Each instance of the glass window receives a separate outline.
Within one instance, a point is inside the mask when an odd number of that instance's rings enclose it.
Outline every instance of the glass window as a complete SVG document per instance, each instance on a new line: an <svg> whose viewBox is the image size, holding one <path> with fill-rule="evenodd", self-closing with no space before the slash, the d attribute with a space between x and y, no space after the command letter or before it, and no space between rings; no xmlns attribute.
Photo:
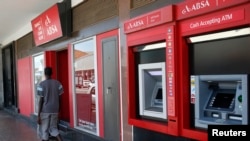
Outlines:
<svg viewBox="0 0 250 141"><path fill-rule="evenodd" d="M44 54L40 54L33 56L33 76L34 80L33 78L34 82L33 80L34 86L34 111L36 115L38 112L38 99L39 101L37 94L36 88L39 83L43 80L44 80Z"/></svg>
<svg viewBox="0 0 250 141"><path fill-rule="evenodd" d="M95 74L96 69L95 44L95 40L94 38L90 38L76 43L73 46L73 61L74 77L72 78L76 79L72 82L75 82L74 86L74 90L75 110L74 108L75 114L75 121L76 127L82 130L92 133L96 134L97 133L96 112L97 105L96 104L96 83L95 78L96 72Z"/></svg>

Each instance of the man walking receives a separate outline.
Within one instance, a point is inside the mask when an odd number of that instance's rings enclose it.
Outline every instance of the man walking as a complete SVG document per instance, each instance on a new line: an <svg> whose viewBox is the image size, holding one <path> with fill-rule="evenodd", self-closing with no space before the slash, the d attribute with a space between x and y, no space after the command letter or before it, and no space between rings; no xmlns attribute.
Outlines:
<svg viewBox="0 0 250 141"><path fill-rule="evenodd" d="M63 89L62 84L58 81L54 79L51 78L52 72L52 68L47 66L44 70L44 72L46 79L39 84L37 88L37 94L39 95L38 116L37 122L39 127L39 133L42 140L43 141L48 141L49 139L49 135L56 137L58 141L62 141L62 139L59 133L58 128L58 120L60 101L60 95L64 92Z"/></svg>

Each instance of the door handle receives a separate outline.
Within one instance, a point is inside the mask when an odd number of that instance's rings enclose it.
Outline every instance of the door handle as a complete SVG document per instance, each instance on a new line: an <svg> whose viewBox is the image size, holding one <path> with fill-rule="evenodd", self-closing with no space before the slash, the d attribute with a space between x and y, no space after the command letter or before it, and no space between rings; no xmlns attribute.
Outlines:
<svg viewBox="0 0 250 141"><path fill-rule="evenodd" d="M106 92L106 94L111 94L111 87L107 87Z"/></svg>

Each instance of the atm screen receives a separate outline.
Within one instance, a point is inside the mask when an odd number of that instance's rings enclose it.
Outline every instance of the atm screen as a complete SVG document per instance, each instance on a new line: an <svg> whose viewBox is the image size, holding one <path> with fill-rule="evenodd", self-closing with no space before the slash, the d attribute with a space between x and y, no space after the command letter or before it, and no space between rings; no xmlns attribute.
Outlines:
<svg viewBox="0 0 250 141"><path fill-rule="evenodd" d="M234 100L235 95L234 94L224 93L217 93L215 97L214 96L214 100L212 100L211 106L215 108L224 108L229 109L233 100Z"/></svg>
<svg viewBox="0 0 250 141"><path fill-rule="evenodd" d="M162 88L160 87L158 88L157 89L156 94L153 95L155 95L154 98L153 103L153 107L158 107L162 108L162 103L163 105L162 100L163 102Z"/></svg>
<svg viewBox="0 0 250 141"><path fill-rule="evenodd" d="M162 88L159 88L157 92L155 100L156 99L162 100Z"/></svg>

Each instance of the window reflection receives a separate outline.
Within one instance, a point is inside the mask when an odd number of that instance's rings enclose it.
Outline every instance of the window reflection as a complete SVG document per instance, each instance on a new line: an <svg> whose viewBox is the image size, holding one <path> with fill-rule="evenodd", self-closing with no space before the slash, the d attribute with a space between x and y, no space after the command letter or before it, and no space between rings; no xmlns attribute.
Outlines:
<svg viewBox="0 0 250 141"><path fill-rule="evenodd" d="M84 130L87 130L91 132L96 133L96 105L95 84L95 56L94 51L95 47L93 38L79 43L75 44L73 48L74 58L74 71L75 87L76 115L76 123L78 127Z"/></svg>
<svg viewBox="0 0 250 141"><path fill-rule="evenodd" d="M33 101L35 101L34 105L35 109L35 113L38 113L38 99L39 101L37 94L36 88L39 83L43 80L44 80L44 71L43 73L44 65L44 55L42 54L38 54L40 55L33 56L33 70L34 86L34 91L35 97L34 95L35 100Z"/></svg>

